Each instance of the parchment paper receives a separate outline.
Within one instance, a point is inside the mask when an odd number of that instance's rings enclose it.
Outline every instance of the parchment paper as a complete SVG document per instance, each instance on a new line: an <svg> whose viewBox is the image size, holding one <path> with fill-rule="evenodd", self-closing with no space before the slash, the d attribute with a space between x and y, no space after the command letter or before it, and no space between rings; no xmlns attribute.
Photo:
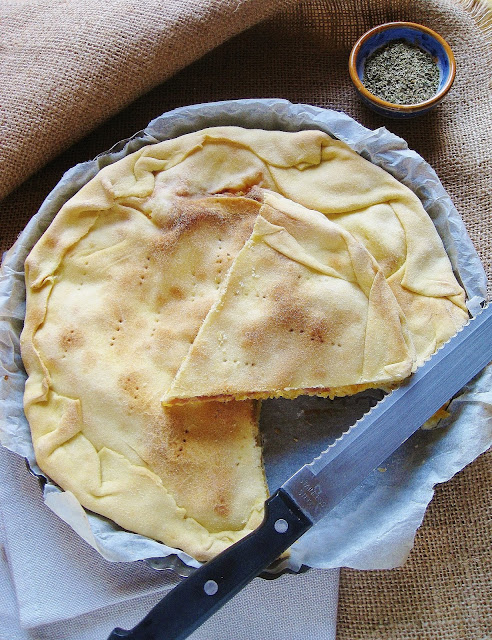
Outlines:
<svg viewBox="0 0 492 640"><path fill-rule="evenodd" d="M256 99L203 104L180 108L156 118L142 131L91 161L78 165L66 173L3 259L0 280L0 444L26 458L31 470L43 479L45 503L104 557L111 561L131 561L152 558L155 566L169 566L177 556L188 567L199 566L198 562L181 552L139 535L124 531L107 519L85 511L71 493L62 491L44 477L36 464L28 424L22 409L23 390L26 376L20 356L19 339L25 312L24 259L62 205L103 167L146 145L209 126L231 125L293 131L316 128L342 140L367 159L387 170L417 194L434 222L449 255L456 275L466 290L470 314L475 315L486 295L485 273L460 217L431 167L401 139L382 128L375 131L368 130L343 113L275 99ZM294 545L290 557L281 567L297 571L303 566L320 568L347 567L362 569L382 569L402 566L411 548L415 533L422 520L436 483L444 482L492 445L492 370L490 366L458 395L449 408L450 416L432 430L420 430L358 488ZM264 442L264 460L269 487L273 491L304 463L309 462L383 396L380 391L369 391L350 398L327 399L302 397L295 400L268 400L263 403L260 425Z"/></svg>

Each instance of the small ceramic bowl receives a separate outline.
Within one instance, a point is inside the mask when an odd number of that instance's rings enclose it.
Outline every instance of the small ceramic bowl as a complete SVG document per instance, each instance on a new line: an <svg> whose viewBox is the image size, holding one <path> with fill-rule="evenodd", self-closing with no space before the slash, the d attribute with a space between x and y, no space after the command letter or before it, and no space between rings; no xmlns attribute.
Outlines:
<svg viewBox="0 0 492 640"><path fill-rule="evenodd" d="M384 116L395 118L408 118L426 113L440 103L451 87L455 78L456 68L455 58L449 45L440 35L427 27L410 22L393 22L380 25L370 30L360 37L352 49L349 60L349 73L362 101L374 111ZM397 40L403 40L410 44L417 46L430 54L436 63L439 71L439 83L437 91L429 100L415 104L394 104L372 94L364 85L364 73L366 60L374 52L385 45Z"/></svg>

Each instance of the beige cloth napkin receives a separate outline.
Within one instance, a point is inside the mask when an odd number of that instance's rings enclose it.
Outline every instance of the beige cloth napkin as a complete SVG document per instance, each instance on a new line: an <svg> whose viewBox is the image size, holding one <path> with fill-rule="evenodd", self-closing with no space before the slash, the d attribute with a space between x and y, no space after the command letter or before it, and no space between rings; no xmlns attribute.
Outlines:
<svg viewBox="0 0 492 640"><path fill-rule="evenodd" d="M372 129L384 126L402 137L434 167L461 214L492 283L492 226L489 221L492 166L491 31L483 3L464 0L305 0L301 2L237 1L134 2L119 0L93 1L0 0L0 111L0 190L5 194L63 150L68 149L0 203L1 250L9 247L64 171L80 161L88 159L145 126L154 117L179 105L247 97L276 97L342 110ZM492 454L484 454L451 481L438 488L405 567L392 571L364 572L342 570L337 640L481 640L492 636L490 564ZM347 60L351 45L366 28L395 19L414 20L436 29L450 42L457 59L458 71L454 87L444 102L430 115L407 122L386 121L361 105L347 77ZM90 136L68 148L91 130Z"/></svg>

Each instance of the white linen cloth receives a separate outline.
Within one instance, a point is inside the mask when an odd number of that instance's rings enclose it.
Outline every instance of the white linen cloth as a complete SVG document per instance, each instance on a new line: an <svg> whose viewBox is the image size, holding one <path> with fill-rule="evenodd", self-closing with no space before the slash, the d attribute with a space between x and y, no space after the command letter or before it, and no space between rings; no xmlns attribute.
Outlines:
<svg viewBox="0 0 492 640"><path fill-rule="evenodd" d="M143 562L111 563L105 560L44 504L40 487L36 478L29 474L22 457L0 446L0 640L105 640L114 627L132 628L178 580L173 574L154 570ZM338 569L326 570L311 570L303 574L282 576L273 580L256 579L189 637L193 640L248 640L259 636L264 640L335 640L338 588Z"/></svg>

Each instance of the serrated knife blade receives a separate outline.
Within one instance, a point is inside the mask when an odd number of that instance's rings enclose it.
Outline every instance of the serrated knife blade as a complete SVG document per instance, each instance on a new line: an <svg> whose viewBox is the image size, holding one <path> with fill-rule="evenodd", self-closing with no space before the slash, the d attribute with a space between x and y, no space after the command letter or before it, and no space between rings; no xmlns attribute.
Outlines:
<svg viewBox="0 0 492 640"><path fill-rule="evenodd" d="M260 527L206 564L172 590L132 630L114 629L107 640L122 638L130 640L180 640L185 638L274 561L305 532L337 505L347 494L361 484L370 472L384 461L443 405L486 366L492 361L492 306L487 306L401 385L385 397L327 449L310 463L305 465L283 484L265 503L265 517Z"/></svg>

